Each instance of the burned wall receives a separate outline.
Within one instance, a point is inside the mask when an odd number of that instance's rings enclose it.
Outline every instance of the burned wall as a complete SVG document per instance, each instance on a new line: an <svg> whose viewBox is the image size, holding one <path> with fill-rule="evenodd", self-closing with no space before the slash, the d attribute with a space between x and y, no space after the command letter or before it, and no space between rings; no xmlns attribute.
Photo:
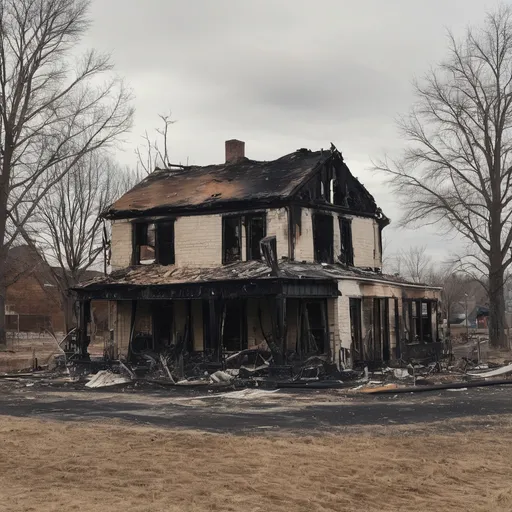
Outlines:
<svg viewBox="0 0 512 512"><path fill-rule="evenodd" d="M132 223L128 220L123 219L112 221L111 228L111 264L112 270L116 270L125 268L131 265L132 253Z"/></svg>
<svg viewBox="0 0 512 512"><path fill-rule="evenodd" d="M379 234L379 227L377 221L371 218L343 215L343 217L351 220L352 226L352 242L354 261L354 267L382 268L382 257L380 253ZM315 257L314 246L313 217L315 213L320 213L334 216L333 229L333 242L334 262L338 262L338 257L341 252L341 238L338 220L339 214L328 210L305 208L301 208L300 213L300 222L296 222L295 232L294 259L298 261L315 262Z"/></svg>
<svg viewBox="0 0 512 512"><path fill-rule="evenodd" d="M401 339L403 330L402 307L403 299L416 299L439 300L440 294L439 290L417 287L411 287L375 282L353 280L339 280L338 285L341 295L337 301L337 305L339 341L339 346L348 349L352 347L352 329L350 317L350 298L361 298L362 334L363 339L368 338L373 328L373 298L386 298L388 306L388 315L391 355L393 359L396 348L396 342L397 338L395 316L395 304L397 305L400 334Z"/></svg>

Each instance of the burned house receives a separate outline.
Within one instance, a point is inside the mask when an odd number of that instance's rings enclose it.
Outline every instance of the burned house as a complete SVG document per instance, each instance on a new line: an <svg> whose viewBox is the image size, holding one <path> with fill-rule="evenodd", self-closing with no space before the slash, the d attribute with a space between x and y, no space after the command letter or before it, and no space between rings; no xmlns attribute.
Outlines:
<svg viewBox="0 0 512 512"><path fill-rule="evenodd" d="M90 281L75 290L80 304L80 342L85 354L90 300L109 299L112 336L118 358L131 358L145 351L171 351L221 362L229 355L251 347L264 347L271 352L276 365L321 354L335 363L381 362L400 358L407 345L437 342L439 290L382 274L382 232L389 222L365 187L351 173L338 149L315 151L300 149L273 161L254 161L245 157L243 141L226 141L226 161L222 165L178 166L155 171L114 203L103 215L112 222L112 271L108 276Z"/></svg>

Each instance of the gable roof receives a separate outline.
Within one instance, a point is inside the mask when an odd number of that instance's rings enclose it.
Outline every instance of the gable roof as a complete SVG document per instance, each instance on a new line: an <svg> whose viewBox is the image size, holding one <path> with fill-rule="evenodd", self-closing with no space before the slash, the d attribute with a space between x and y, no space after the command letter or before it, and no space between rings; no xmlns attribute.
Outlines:
<svg viewBox="0 0 512 512"><path fill-rule="evenodd" d="M332 146L331 150L314 151L301 149L272 161L259 161L243 158L237 161L216 165L171 168L163 170L157 169L115 202L102 216L109 218L125 218L143 215L157 215L203 209L246 207L248 202L253 207L263 206L292 198L330 159L343 169L343 172L357 190L357 194L364 197L364 203L370 205L371 214L377 213L377 207L372 196L357 179L353 177L339 152Z"/></svg>

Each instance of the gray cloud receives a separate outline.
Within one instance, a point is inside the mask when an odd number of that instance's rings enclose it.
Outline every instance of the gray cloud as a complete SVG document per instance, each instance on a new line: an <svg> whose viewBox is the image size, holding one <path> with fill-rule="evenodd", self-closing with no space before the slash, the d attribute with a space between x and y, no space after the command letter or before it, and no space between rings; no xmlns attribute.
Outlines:
<svg viewBox="0 0 512 512"><path fill-rule="evenodd" d="M91 15L94 23L84 43L103 51L111 51L119 74L126 77L136 96L136 123L123 152L118 155L124 162L133 162L133 149L140 141L140 134L158 125L157 114L171 110L178 121L172 128L170 143L173 160L204 164L223 160L223 140L235 137L245 140L248 157L270 160L301 147L328 147L331 140L341 149L354 174L358 175L393 220L400 216L395 200L378 177L368 172L371 159L398 152L404 146L392 123L396 115L407 111L413 100L411 83L414 76L420 76L445 55L447 26L459 33L467 24L481 22L486 10L496 5L494 0L300 0L93 0ZM390 233L392 251L403 245L428 243L433 254L448 254L453 242L440 242L432 230Z"/></svg>

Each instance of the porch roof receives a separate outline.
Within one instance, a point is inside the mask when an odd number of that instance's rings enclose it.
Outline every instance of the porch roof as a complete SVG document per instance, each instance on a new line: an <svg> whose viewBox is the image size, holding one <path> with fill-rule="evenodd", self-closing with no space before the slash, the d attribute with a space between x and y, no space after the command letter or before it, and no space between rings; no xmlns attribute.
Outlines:
<svg viewBox="0 0 512 512"><path fill-rule="evenodd" d="M334 283L339 279L372 280L403 286L419 286L427 288L431 287L408 282L400 277L385 275L372 271L355 268L348 268L339 264L325 264L285 261L279 262L279 276L273 275L269 266L264 261L255 261L237 262L230 264L207 268L198 268L166 266L155 264L130 267L112 272L110 275L95 278L77 285L74 291L81 292L97 290L107 287L130 287L171 286L190 284L207 284L249 281L276 281L330 282Z"/></svg>

